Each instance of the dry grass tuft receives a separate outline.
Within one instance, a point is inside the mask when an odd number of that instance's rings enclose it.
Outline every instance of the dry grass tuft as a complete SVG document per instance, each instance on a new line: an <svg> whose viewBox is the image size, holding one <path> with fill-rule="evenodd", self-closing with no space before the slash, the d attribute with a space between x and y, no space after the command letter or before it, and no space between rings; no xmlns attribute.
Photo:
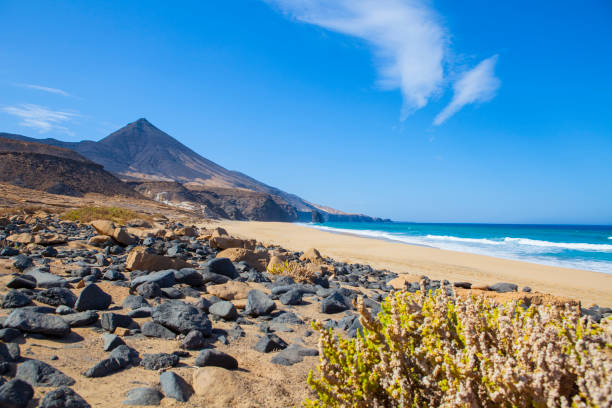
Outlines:
<svg viewBox="0 0 612 408"><path fill-rule="evenodd" d="M281 264L277 264L269 265L267 271L271 274L288 276L292 278L297 282L312 282L316 276L313 271L296 262L289 262L285 261L285 262Z"/></svg>
<svg viewBox="0 0 612 408"><path fill-rule="evenodd" d="M120 224L124 224L131 220L138 219L142 219L146 221L151 221L153 217L147 214L140 213L121 207L81 207L81 208L70 210L60 216L63 220L76 222L87 223L96 220L109 220Z"/></svg>

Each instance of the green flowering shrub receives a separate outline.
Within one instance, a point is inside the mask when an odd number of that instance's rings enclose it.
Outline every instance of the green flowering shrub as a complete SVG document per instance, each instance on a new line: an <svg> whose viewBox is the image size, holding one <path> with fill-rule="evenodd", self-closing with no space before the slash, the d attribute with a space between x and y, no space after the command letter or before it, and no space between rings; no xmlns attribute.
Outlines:
<svg viewBox="0 0 612 408"><path fill-rule="evenodd" d="M603 407L612 407L612 333L610 319L597 326L581 317L575 307L533 306L526 308L516 301L497 306L483 298L452 299L443 291L419 293L395 292L389 295L377 317L371 316L362 303L358 302L364 334L351 339L336 336L331 330L325 330L319 322L314 325L321 335L319 345L321 358L317 377L311 370L308 381L318 398L304 401L304 407Z"/></svg>

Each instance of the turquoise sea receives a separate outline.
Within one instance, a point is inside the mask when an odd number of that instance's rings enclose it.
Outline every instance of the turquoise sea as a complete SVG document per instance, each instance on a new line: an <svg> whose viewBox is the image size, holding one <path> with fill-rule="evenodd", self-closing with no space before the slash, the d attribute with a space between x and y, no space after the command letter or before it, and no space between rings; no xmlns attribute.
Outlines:
<svg viewBox="0 0 612 408"><path fill-rule="evenodd" d="M320 224L302 224L310 227L333 232L344 233L410 244L423 245L442 249L486 255L503 258L533 262L543 264L603 272L612 274L612 226L560 225L459 224L394 222L390 223L368 223L331 222Z"/></svg>

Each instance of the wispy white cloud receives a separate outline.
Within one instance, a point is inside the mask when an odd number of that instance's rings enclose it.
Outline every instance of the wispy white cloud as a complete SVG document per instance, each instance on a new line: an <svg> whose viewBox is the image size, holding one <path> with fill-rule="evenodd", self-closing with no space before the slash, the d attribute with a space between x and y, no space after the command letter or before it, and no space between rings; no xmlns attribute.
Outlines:
<svg viewBox="0 0 612 408"><path fill-rule="evenodd" d="M372 46L380 77L379 84L388 89L400 89L403 97L402 119L416 110L425 106L430 98L440 90L444 77L443 63L447 41L447 35L435 12L424 0L339 0L335 1L319 0L265 0L297 20L362 39Z"/></svg>
<svg viewBox="0 0 612 408"><path fill-rule="evenodd" d="M32 84L19 83L14 85L24 88L36 90L55 94L68 97L72 96L71 94L61 89L43 86Z"/></svg>
<svg viewBox="0 0 612 408"><path fill-rule="evenodd" d="M453 84L454 95L450 103L438 114L434 120L434 125L439 125L441 124L468 104L489 101L494 97L500 85L500 80L495 76L494 69L499 56L495 55L482 61L477 66L461 75L457 81Z"/></svg>
<svg viewBox="0 0 612 408"><path fill-rule="evenodd" d="M431 99L440 94L448 83L445 67L451 65L449 33L429 0L264 0L296 20L361 39L371 45L379 75L379 84L388 89L399 89L403 97L401 116L402 121L415 111L427 105ZM472 79L455 85L455 90L469 87L467 82L472 82L476 87L480 75L473 75ZM470 101L462 103L466 95L457 102L450 102L454 106L447 112L453 113ZM440 123L450 116L446 114ZM486 89L486 83L481 86Z"/></svg>
<svg viewBox="0 0 612 408"><path fill-rule="evenodd" d="M3 112L17 117L21 119L20 125L26 127L34 129L41 133L45 133L54 130L70 135L74 135L64 124L80 116L77 112L53 110L43 106L32 104L23 104L18 106L9 106L1 108Z"/></svg>

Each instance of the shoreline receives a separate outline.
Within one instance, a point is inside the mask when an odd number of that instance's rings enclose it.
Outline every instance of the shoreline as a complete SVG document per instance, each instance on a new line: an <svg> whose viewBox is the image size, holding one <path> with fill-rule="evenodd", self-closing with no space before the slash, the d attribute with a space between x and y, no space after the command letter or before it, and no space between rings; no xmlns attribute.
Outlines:
<svg viewBox="0 0 612 408"><path fill-rule="evenodd" d="M466 281L476 284L491 284L499 282L509 282L517 284L521 288L528 285L535 291L579 300L586 306L594 303L604 307L612 304L612 275L600 272L553 266L470 253L453 251L349 234L335 233L292 223L244 221L215 221L214 225L223 227L233 236L255 239L265 244L279 245L289 250L304 251L312 247L317 248L324 256L328 256L338 261L355 263L368 264L377 269L388 269L399 274L419 276L426 275L433 279L447 279L451 281Z"/></svg>
<svg viewBox="0 0 612 408"><path fill-rule="evenodd" d="M606 272L599 270L581 268L572 264L571 262L557 259L557 262L544 259L534 259L527 257L514 257L510 255L504 256L493 253L464 250L464 251L449 249L423 243L407 242L403 240L390 238L382 236L371 236L365 233L367 230L354 230L323 226L319 227L312 223L303 223L299 222L293 224L326 232L366 238L379 240L407 245L432 248L447 251L486 256L496 258L549 266L577 270L602 273L612 275L612 271Z"/></svg>

